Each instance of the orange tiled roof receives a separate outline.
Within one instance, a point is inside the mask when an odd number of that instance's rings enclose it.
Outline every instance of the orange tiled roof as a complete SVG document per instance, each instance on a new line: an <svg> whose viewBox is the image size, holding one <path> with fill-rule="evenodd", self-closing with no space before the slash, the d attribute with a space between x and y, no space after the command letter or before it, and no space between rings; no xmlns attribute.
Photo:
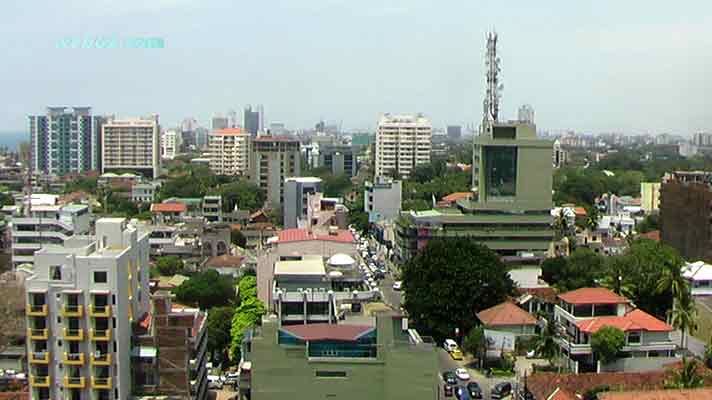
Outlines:
<svg viewBox="0 0 712 400"><path fill-rule="evenodd" d="M354 238L350 231L346 230L338 230L335 235L328 234L324 235L317 235L305 229L286 229L278 232L278 243L285 243L301 241L317 240L338 242L345 243L354 243Z"/></svg>
<svg viewBox="0 0 712 400"><path fill-rule="evenodd" d="M705 400L712 399L712 388L700 388L698 389L685 389L663 390L638 391L618 392L610 392L600 393L598 396L600 400Z"/></svg>
<svg viewBox="0 0 712 400"><path fill-rule="evenodd" d="M570 291L559 295L559 298L570 304L621 304L631 302L627 299L618 295L606 288L581 288L576 290Z"/></svg>
<svg viewBox="0 0 712 400"><path fill-rule="evenodd" d="M641 330L653 332L669 332L673 330L671 326L664 322L641 310L636 309L621 317L615 316L600 317L587 320L580 321L576 323L577 327L582 331L588 333L594 333L605 326L610 326L615 327L625 332L630 331L636 331Z"/></svg>
<svg viewBox="0 0 712 400"><path fill-rule="evenodd" d="M244 135L248 133L241 128L227 128L223 129L219 129L212 132L214 134L215 134L223 136L229 136Z"/></svg>
<svg viewBox="0 0 712 400"><path fill-rule="evenodd" d="M472 194L471 192L457 192L453 193L443 197L442 201L453 202L463 199L467 199L471 198Z"/></svg>
<svg viewBox="0 0 712 400"><path fill-rule="evenodd" d="M535 325L537 321L534 317L511 302L505 302L481 311L476 315L485 326L502 326L525 325Z"/></svg>
<svg viewBox="0 0 712 400"><path fill-rule="evenodd" d="M157 213L162 212L176 212L178 213L187 211L187 206L183 203L176 202L178 203L155 203L151 205L151 212Z"/></svg>

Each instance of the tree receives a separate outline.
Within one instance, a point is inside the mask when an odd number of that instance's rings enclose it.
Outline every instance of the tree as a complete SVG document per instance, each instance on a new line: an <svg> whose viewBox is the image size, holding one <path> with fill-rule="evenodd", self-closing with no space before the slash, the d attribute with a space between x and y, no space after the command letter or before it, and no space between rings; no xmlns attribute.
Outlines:
<svg viewBox="0 0 712 400"><path fill-rule="evenodd" d="M15 203L14 199L13 198L9 193L1 192L0 193L0 206L9 205L14 205Z"/></svg>
<svg viewBox="0 0 712 400"><path fill-rule="evenodd" d="M560 257L546 260L542 264L542 272L544 280L562 291L574 290L579 288L595 286L596 280L603 275L605 266L605 258L587 248L578 248L567 258Z"/></svg>
<svg viewBox="0 0 712 400"><path fill-rule="evenodd" d="M231 230L231 243L239 247L244 248L245 248L247 244L247 240L243 233L239 230L233 229L235 230Z"/></svg>
<svg viewBox="0 0 712 400"><path fill-rule="evenodd" d="M608 261L606 271L606 275L600 280L600 285L608 289L621 296L634 299L636 288L635 282L631 280L631 277L628 273L628 267L625 262L625 259L621 257L611 257Z"/></svg>
<svg viewBox="0 0 712 400"><path fill-rule="evenodd" d="M678 298L670 313L672 326L680 330L682 334L681 337L681 347L686 349L686 333L691 331L697 328L697 312L694 301L689 293L687 293Z"/></svg>
<svg viewBox="0 0 712 400"><path fill-rule="evenodd" d="M255 276L247 275L239 280L238 287L238 291L239 297L241 301L245 301L251 298L257 298L257 281Z"/></svg>
<svg viewBox="0 0 712 400"><path fill-rule="evenodd" d="M236 361L240 359L242 341L247 330L260 322L261 318L266 312L265 306L260 300L255 297L251 297L242 300L240 305L235 311L232 321L231 330L230 359Z"/></svg>
<svg viewBox="0 0 712 400"><path fill-rule="evenodd" d="M665 382L665 387L669 389L687 389L698 388L704 386L704 380L697 370L698 366L696 361L693 359L687 359L684 355L683 357L681 367L673 370L671 374L671 378Z"/></svg>
<svg viewBox="0 0 712 400"><path fill-rule="evenodd" d="M156 263L156 267L160 274L164 276L172 276L183 271L184 265L183 261L179 257L175 256L162 256L157 259Z"/></svg>
<svg viewBox="0 0 712 400"><path fill-rule="evenodd" d="M486 339L483 327L479 326L478 327L472 328L464 339L463 342L463 348L466 352L471 353L474 357L478 359L481 367L483 365L484 357L486 350Z"/></svg>
<svg viewBox="0 0 712 400"><path fill-rule="evenodd" d="M24 303L25 295L22 286L11 283L0 286L0 321L2 321L2 329L0 329L0 352L3 352L7 347L19 342L20 338L24 337L25 318L24 317Z"/></svg>
<svg viewBox="0 0 712 400"><path fill-rule="evenodd" d="M212 308L208 314L207 322L208 336L207 349L211 354L211 359L215 359L216 352L219 354L225 354L230 344L232 320L235 312L235 308L231 306L224 306ZM221 357L221 361L226 358Z"/></svg>
<svg viewBox="0 0 712 400"><path fill-rule="evenodd" d="M558 213L554 218L553 227L555 234L556 240L560 240L565 237L569 236L571 228L570 227L569 221L566 215L564 208L561 208Z"/></svg>
<svg viewBox="0 0 712 400"><path fill-rule="evenodd" d="M621 330L615 327L609 326L604 326L591 336L591 347L594 353L603 364L613 362L625 344L625 333Z"/></svg>
<svg viewBox="0 0 712 400"><path fill-rule="evenodd" d="M585 224L586 228L593 232L598 228L598 224L601 217L600 212L597 206L594 205L587 208L587 212Z"/></svg>
<svg viewBox="0 0 712 400"><path fill-rule="evenodd" d="M559 351L559 347L556 341L557 334L555 326L553 322L547 322L546 327L540 331L540 332L535 338L533 343L535 352L539 357L542 357L548 360L550 364L553 364L553 360L557 357Z"/></svg>
<svg viewBox="0 0 712 400"><path fill-rule="evenodd" d="M454 334L456 327L461 332L468 332L474 325L473 313L500 303L513 293L513 283L498 255L488 248L467 238L432 239L424 249L406 263L402 269L403 288L405 292L404 306L417 325L430 333L439 341Z"/></svg>
<svg viewBox="0 0 712 400"><path fill-rule="evenodd" d="M231 276L223 276L214 270L208 270L197 274L192 277L173 290L179 302L191 304L196 304L203 310L219 306L224 306L229 304L235 299L235 292Z"/></svg>
<svg viewBox="0 0 712 400"><path fill-rule="evenodd" d="M263 205L266 197L265 192L256 185L246 180L243 179L220 186L219 191L223 201L223 211L228 212L232 211L236 208L243 210L247 210L254 211L260 209Z"/></svg>

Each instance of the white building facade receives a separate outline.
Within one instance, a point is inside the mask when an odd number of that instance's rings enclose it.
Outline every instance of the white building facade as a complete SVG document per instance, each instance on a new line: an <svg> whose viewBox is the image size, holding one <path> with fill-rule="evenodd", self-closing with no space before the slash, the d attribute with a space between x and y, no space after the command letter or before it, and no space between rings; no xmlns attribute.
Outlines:
<svg viewBox="0 0 712 400"><path fill-rule="evenodd" d="M161 152L162 158L171 160L174 159L180 150L181 140L181 134L174 130L168 130L161 135Z"/></svg>
<svg viewBox="0 0 712 400"><path fill-rule="evenodd" d="M432 145L432 126L431 121L420 114L416 115L399 115L383 114L379 121L376 135L375 152L375 177L386 176L408 177L417 165L429 163Z"/></svg>
<svg viewBox="0 0 712 400"><path fill-rule="evenodd" d="M102 126L102 157L103 161L102 173L131 171L140 173L147 177L154 178L160 175L161 158L160 139L160 127L157 115L149 118L117 119L112 119Z"/></svg>
<svg viewBox="0 0 712 400"><path fill-rule="evenodd" d="M210 170L219 175L240 176L247 174L249 166L249 146L250 134L244 131L240 128L228 128L224 129L215 130L209 134L208 141L210 157Z"/></svg>

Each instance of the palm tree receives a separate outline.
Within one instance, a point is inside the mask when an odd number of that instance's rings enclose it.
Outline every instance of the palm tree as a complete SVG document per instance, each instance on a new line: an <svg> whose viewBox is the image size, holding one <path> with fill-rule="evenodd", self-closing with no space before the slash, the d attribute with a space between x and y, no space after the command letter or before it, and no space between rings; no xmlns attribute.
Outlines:
<svg viewBox="0 0 712 400"><path fill-rule="evenodd" d="M697 370L697 363L694 359L690 360L683 356L682 364L681 368L673 370L670 380L666 382L666 388L673 389L688 389L702 387L704 384L704 380Z"/></svg>
<svg viewBox="0 0 712 400"><path fill-rule="evenodd" d="M670 290L675 300L680 300L682 296L686 296L689 292L688 282L682 275L682 265L675 265L669 261L665 261L662 277L658 283L657 290L660 293Z"/></svg>
<svg viewBox="0 0 712 400"><path fill-rule="evenodd" d="M547 320L546 325L535 338L533 343L535 352L540 356L548 360L550 365L553 364L553 360L558 356L559 347L555 340L558 334L553 323L548 321Z"/></svg>
<svg viewBox="0 0 712 400"><path fill-rule="evenodd" d="M587 209L587 215L585 223L586 228L593 232L597 229L600 218L601 217L600 212L595 204Z"/></svg>
<svg viewBox="0 0 712 400"><path fill-rule="evenodd" d="M556 235L557 240L560 240L568 235L570 229L569 222L565 212L565 208L561 207L558 213L555 217L553 223L553 228Z"/></svg>
<svg viewBox="0 0 712 400"><path fill-rule="evenodd" d="M682 335L681 340L681 348L686 348L685 338L686 340L686 333L697 328L696 318L697 311L695 307L694 301L689 293L682 295L677 301L677 303L670 313L672 326L681 330Z"/></svg>

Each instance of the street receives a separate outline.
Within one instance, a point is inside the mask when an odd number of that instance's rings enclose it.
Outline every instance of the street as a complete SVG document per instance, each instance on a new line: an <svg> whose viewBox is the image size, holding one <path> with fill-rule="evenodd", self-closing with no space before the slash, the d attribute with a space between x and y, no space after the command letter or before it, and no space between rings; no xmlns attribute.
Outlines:
<svg viewBox="0 0 712 400"><path fill-rule="evenodd" d="M491 390L494 385L501 382L511 382L515 388L516 377L504 378L487 378L476 370L467 366L465 361L461 361L453 360L449 353L448 353L442 348L437 349L440 372L440 379L439 398L444 399L443 383L442 378L442 372L459 368L466 368L471 377L470 382L473 381L478 383L482 390L484 400L491 400ZM459 381L462 383L459 386L465 387L468 382Z"/></svg>

